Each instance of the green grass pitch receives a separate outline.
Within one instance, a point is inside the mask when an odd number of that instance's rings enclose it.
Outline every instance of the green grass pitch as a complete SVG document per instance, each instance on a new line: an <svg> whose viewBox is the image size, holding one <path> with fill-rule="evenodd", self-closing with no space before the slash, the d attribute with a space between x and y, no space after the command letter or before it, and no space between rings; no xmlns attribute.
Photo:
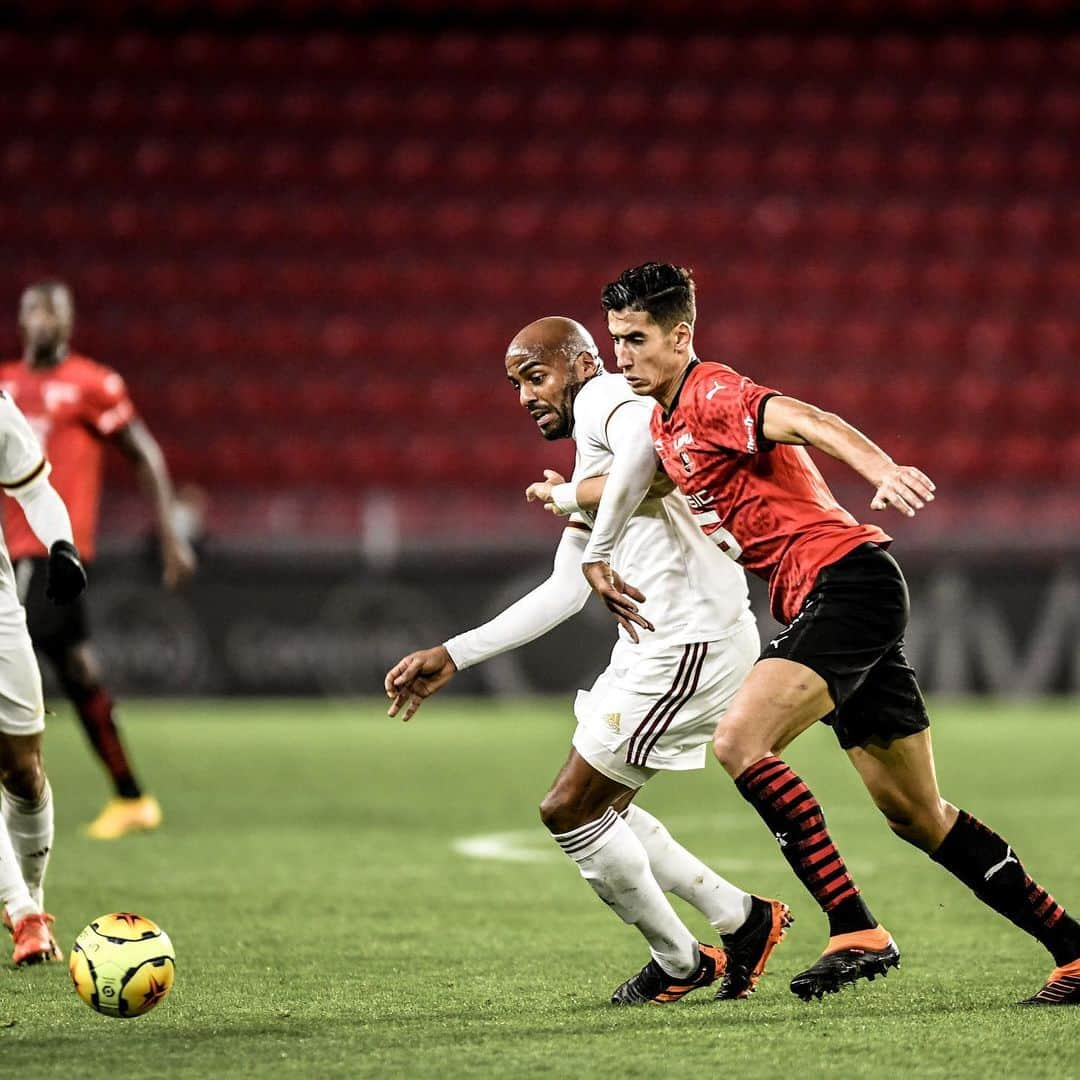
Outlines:
<svg viewBox="0 0 1080 1080"><path fill-rule="evenodd" d="M53 721L46 741L59 821L48 895L65 950L83 924L105 911L135 909L162 923L177 946L178 977L171 999L145 1018L123 1021L97 1016L76 998L64 967L0 970L0 1075L18 1080L46 1077L552 1077L775 1076L1064 1077L1080 1075L1080 1010L1023 1010L1012 1003L1038 989L1052 965L1039 947L980 905L924 856L891 838L826 729L811 731L787 755L822 799L837 841L864 892L905 952L900 972L819 1003L802 1004L787 991L787 978L814 959L826 939L823 919L795 881L766 831L714 764L701 773L659 777L641 798L684 843L747 889L788 899L798 919L752 1000L720 1004L704 991L670 1007L618 1011L606 1003L611 989L647 959L642 941L599 902L543 833L534 808L565 755L571 726L567 700L481 702L433 700L408 726L385 718L381 702L129 703L123 713L137 761L166 808L161 832L102 844L78 833L105 796L104 783L66 714ZM1075 701L1035 704L937 703L934 729L942 791L1007 834L1031 870L1061 901L1080 909L1075 771L1080 749ZM500 859L461 854L463 842ZM704 936L708 926L688 910L689 923Z"/></svg>

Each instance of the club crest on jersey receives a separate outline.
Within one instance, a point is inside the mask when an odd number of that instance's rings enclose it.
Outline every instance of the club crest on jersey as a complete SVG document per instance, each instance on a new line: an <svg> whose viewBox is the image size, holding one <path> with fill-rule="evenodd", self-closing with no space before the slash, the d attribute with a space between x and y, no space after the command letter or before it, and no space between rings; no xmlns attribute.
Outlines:
<svg viewBox="0 0 1080 1080"><path fill-rule="evenodd" d="M620 733L621 713L617 712L605 714L605 721L608 727L615 733Z"/></svg>
<svg viewBox="0 0 1080 1080"><path fill-rule="evenodd" d="M756 424L752 417L747 416L743 418L746 429L747 436L746 447L747 452L752 453L757 453L756 434Z"/></svg>
<svg viewBox="0 0 1080 1080"><path fill-rule="evenodd" d="M693 473L693 463L689 453L685 450L683 450L678 453L684 469L684 470L688 475Z"/></svg>

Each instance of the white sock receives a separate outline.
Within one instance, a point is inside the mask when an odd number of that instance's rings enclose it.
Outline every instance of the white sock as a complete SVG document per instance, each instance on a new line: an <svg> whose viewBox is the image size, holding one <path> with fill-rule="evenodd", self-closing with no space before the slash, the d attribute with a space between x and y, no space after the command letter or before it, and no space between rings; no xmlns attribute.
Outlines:
<svg viewBox="0 0 1080 1080"><path fill-rule="evenodd" d="M4 823L0 819L0 906L5 907L12 922L16 923L27 915L39 911L24 881L18 859Z"/></svg>
<svg viewBox="0 0 1080 1080"><path fill-rule="evenodd" d="M678 917L651 871L645 850L626 822L611 808L600 818L554 838L567 855L576 862L582 875L601 899L611 907L626 923L636 926L649 943L652 956L669 975L684 978L696 969L701 959L696 938Z"/></svg>
<svg viewBox="0 0 1080 1080"><path fill-rule="evenodd" d="M24 800L3 788L3 819L24 880L37 910L43 910L43 884L54 837L54 816L51 789L47 780L38 800Z"/></svg>
<svg viewBox="0 0 1080 1080"><path fill-rule="evenodd" d="M701 912L720 934L730 933L743 925L751 910L751 896L722 877L674 840L663 823L637 805L633 804L623 813L624 819L646 851L653 875L663 890L678 896Z"/></svg>

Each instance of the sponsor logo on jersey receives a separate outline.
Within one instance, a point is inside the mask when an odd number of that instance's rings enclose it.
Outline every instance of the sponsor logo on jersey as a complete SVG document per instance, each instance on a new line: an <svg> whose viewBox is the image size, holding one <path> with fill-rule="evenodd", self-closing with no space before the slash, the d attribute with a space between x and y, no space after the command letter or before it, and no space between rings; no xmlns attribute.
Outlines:
<svg viewBox="0 0 1080 1080"><path fill-rule="evenodd" d="M687 501L692 508L699 509L706 507L715 501L715 497L709 493L708 489L701 489L700 491L686 495Z"/></svg>
<svg viewBox="0 0 1080 1080"><path fill-rule="evenodd" d="M678 436L674 442L674 450L678 451L684 447L693 445L694 440L692 434L687 432Z"/></svg>
<svg viewBox="0 0 1080 1080"><path fill-rule="evenodd" d="M747 436L746 449L748 453L756 453L757 449L756 438L756 424L752 417L748 416L744 418L744 425L746 429Z"/></svg>
<svg viewBox="0 0 1080 1080"><path fill-rule="evenodd" d="M713 384L710 390L706 392L705 396L707 400L711 400L722 388L718 381L714 380Z"/></svg>

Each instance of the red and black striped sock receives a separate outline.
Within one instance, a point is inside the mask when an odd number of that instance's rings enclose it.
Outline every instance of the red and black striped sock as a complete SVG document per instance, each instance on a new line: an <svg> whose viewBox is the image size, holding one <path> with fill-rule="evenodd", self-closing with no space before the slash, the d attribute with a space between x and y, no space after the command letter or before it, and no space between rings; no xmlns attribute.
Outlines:
<svg viewBox="0 0 1080 1080"><path fill-rule="evenodd" d="M957 821L937 850L931 857L970 888L980 900L1042 943L1052 954L1057 965L1063 965L1080 958L1080 926L1048 892L1031 879L1007 842L975 817L961 810Z"/></svg>
<svg viewBox="0 0 1080 1080"><path fill-rule="evenodd" d="M831 935L851 933L876 927L877 923L864 902L828 832L822 808L803 781L785 762L772 754L750 765L735 781L742 796L752 804L779 842L783 854L800 880L828 916Z"/></svg>
<svg viewBox="0 0 1080 1080"><path fill-rule="evenodd" d="M87 736L95 752L108 771L117 795L123 798L138 798L142 793L135 778L113 716L113 702L106 689L99 687L92 690L71 693L71 698Z"/></svg>

